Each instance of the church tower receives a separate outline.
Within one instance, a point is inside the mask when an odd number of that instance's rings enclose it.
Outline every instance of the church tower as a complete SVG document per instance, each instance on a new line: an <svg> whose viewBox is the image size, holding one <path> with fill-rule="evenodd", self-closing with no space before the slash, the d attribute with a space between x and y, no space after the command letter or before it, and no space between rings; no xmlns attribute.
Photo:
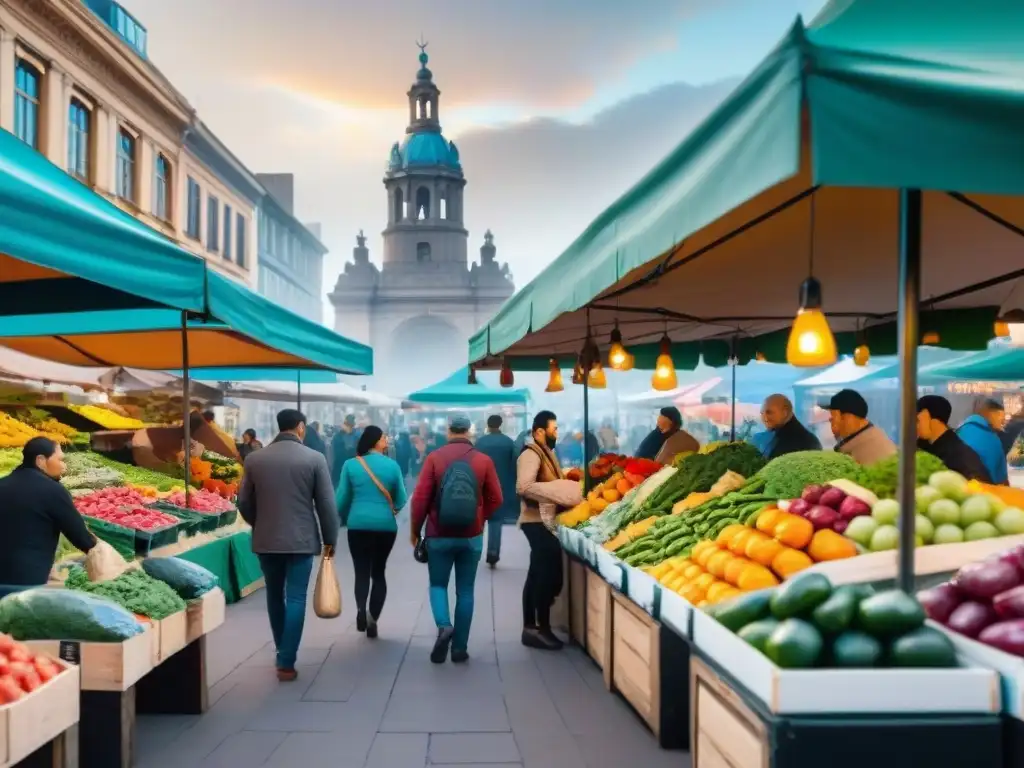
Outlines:
<svg viewBox="0 0 1024 768"><path fill-rule="evenodd" d="M443 136L440 118L440 91L428 66L426 43L419 43L419 67L408 93L408 122L403 140L392 144L384 176L387 217L382 233L383 255L380 269L369 261L369 251L361 232L351 262L347 263L329 298L335 308L335 330L375 347L375 373L373 385L399 396L439 380L466 363L468 338L495 313L515 289L507 265L498 264L492 233L486 232L479 262L470 264L463 203L466 182L457 145Z"/></svg>

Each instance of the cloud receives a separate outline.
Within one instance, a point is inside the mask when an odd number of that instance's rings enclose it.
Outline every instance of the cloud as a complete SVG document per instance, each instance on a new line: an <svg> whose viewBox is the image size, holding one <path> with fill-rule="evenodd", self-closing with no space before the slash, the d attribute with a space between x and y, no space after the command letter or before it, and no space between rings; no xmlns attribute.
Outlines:
<svg viewBox="0 0 1024 768"><path fill-rule="evenodd" d="M429 42L430 67L445 93L448 105L489 103L552 106L574 105L590 98L598 84L617 78L636 60L675 45L679 26L688 16L735 0L644 0L641 12L636 4L614 0L520 0L514 4L491 0L442 0L415 4L404 0L215 0L129 0L130 10L149 28L151 52L158 63L173 61L176 74L194 82L210 77L238 79L302 92L335 102L366 107L388 107L413 80L418 66L414 41L421 32Z"/></svg>

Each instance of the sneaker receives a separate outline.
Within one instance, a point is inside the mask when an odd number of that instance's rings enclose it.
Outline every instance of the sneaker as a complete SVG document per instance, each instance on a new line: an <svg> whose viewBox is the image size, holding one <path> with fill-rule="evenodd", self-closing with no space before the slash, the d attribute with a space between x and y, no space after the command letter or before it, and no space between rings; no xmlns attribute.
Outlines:
<svg viewBox="0 0 1024 768"><path fill-rule="evenodd" d="M378 637L378 629L376 620L372 619L368 619L366 623L366 636L371 639L374 639Z"/></svg>
<svg viewBox="0 0 1024 768"><path fill-rule="evenodd" d="M560 650L564 646L564 642L554 634L550 628L545 629L540 629L539 632L542 638L557 650Z"/></svg>
<svg viewBox="0 0 1024 768"><path fill-rule="evenodd" d="M297 671L293 668L277 668L276 672L277 678L280 682L291 682L297 679Z"/></svg>
<svg viewBox="0 0 1024 768"><path fill-rule="evenodd" d="M446 661L454 632L454 628L450 626L439 628L438 635L431 653L430 658L431 662L437 664L441 664Z"/></svg>
<svg viewBox="0 0 1024 768"><path fill-rule="evenodd" d="M527 628L522 631L521 641L524 646L534 648L541 650L560 650L562 647L562 643L552 636L550 638L535 628Z"/></svg>
<svg viewBox="0 0 1024 768"><path fill-rule="evenodd" d="M465 650L460 650L452 649L451 654L451 659L452 663L466 663L469 659L469 653Z"/></svg>
<svg viewBox="0 0 1024 768"><path fill-rule="evenodd" d="M356 628L358 632L366 632L367 628L367 616L365 611L358 611L356 619Z"/></svg>

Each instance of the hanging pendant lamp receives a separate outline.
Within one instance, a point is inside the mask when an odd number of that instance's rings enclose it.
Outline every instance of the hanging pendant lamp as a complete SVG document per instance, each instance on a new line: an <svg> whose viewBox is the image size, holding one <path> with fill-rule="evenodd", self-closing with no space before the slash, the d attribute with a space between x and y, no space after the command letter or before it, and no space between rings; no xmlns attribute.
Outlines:
<svg viewBox="0 0 1024 768"><path fill-rule="evenodd" d="M549 363L549 380L544 392L553 393L564 391L564 386L562 374L556 359L552 358Z"/></svg>
<svg viewBox="0 0 1024 768"><path fill-rule="evenodd" d="M502 364L499 379L500 386L504 388L510 388L514 386L514 375L507 358L504 358Z"/></svg>
<svg viewBox="0 0 1024 768"><path fill-rule="evenodd" d="M666 332L660 342L660 347L651 383L652 389L659 391L669 391L674 389L678 386L676 373L671 355L671 341Z"/></svg>
<svg viewBox="0 0 1024 768"><path fill-rule="evenodd" d="M619 371L624 370L623 366L628 362L629 357L629 353L622 343L622 335L619 329L617 319L610 336L610 346L608 354L608 363L610 368Z"/></svg>

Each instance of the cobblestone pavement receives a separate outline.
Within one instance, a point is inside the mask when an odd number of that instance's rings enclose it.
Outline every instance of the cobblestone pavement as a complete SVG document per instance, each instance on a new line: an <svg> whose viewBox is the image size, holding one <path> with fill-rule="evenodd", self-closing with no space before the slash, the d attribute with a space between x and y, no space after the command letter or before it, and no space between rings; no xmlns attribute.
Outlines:
<svg viewBox="0 0 1024 768"><path fill-rule="evenodd" d="M204 716L140 716L136 760L139 768L251 768L257 766L319 768L421 768L425 766L556 768L654 768L691 765L687 753L660 751L650 733L625 702L604 689L600 672L577 647L554 653L525 649L520 643L522 585L529 554L524 537L512 526L504 527L502 561L493 572L482 563L476 586L476 608L467 665L432 665L427 657L436 633L429 610L425 567L414 561L402 531L388 566L388 599L380 623L380 638L371 641L354 629L351 561L344 547L338 556L343 592L343 616L325 622L309 612L298 663L299 680L286 684L277 683L262 591L227 609L227 622L207 639L211 706Z"/></svg>

